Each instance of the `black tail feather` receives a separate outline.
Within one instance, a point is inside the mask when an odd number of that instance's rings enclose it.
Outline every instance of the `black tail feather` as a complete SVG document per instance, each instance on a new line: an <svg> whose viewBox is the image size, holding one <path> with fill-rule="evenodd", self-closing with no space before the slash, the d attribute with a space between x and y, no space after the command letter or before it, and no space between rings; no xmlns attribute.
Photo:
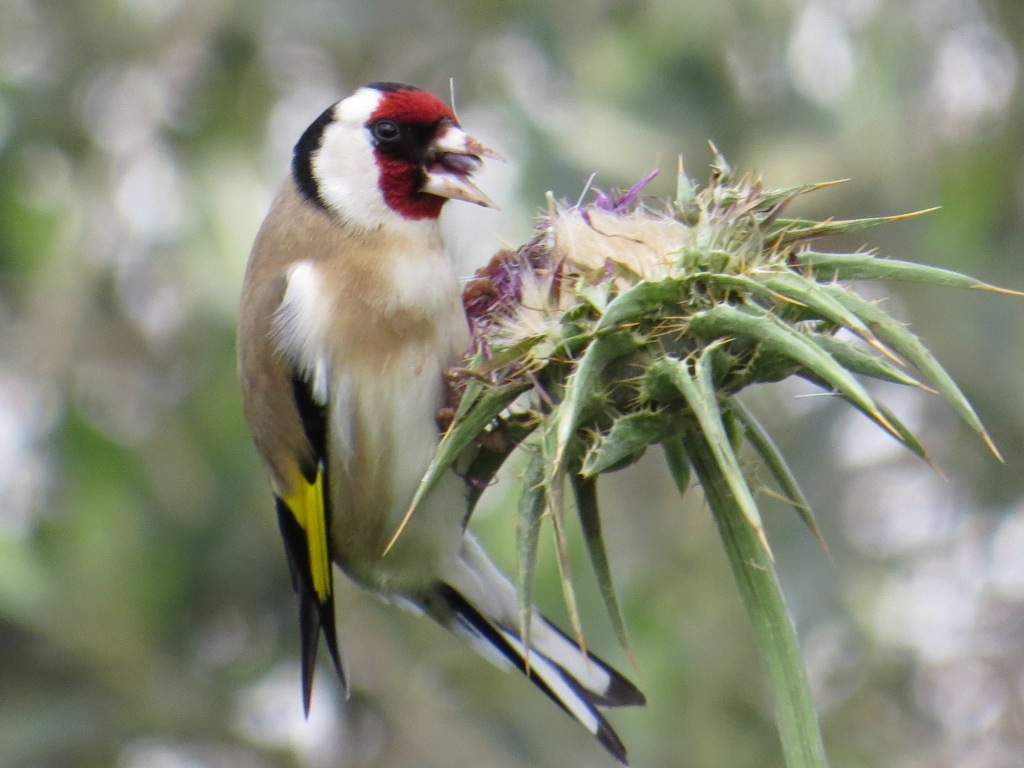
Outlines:
<svg viewBox="0 0 1024 768"><path fill-rule="evenodd" d="M318 611L320 619L321 629L333 666L338 677L342 690L347 693L348 689L347 679L344 672L337 637L335 612L332 589L332 597L327 603L318 603Z"/></svg>
<svg viewBox="0 0 1024 768"><path fill-rule="evenodd" d="M308 717L310 709L318 646L320 637L320 628L321 622L317 606L305 595L300 594L299 601L302 685L304 713Z"/></svg>
<svg viewBox="0 0 1024 768"><path fill-rule="evenodd" d="M501 628L487 618L461 594L449 585L440 584L435 593L423 599L422 604L427 613L438 622L450 629L456 625L484 639L568 715L574 715L567 705L541 676L528 667L526 660L520 652L507 638L505 632L518 638L518 633L508 628ZM612 696L601 696L583 687L564 668L544 657L547 662L559 672L564 682L584 703L597 724L593 734L597 741L624 766L629 766L625 746L612 727L598 710L598 706L606 706L605 699L620 700ZM629 689L642 697L632 684L620 675L616 678L625 681ZM627 698L635 698L634 694L628 694ZM614 687L618 689L617 681Z"/></svg>
<svg viewBox="0 0 1024 768"><path fill-rule="evenodd" d="M319 640L322 634L343 691L347 691L347 682L341 662L336 633L334 607L332 602L320 603L309 591L302 591L299 595L301 666L304 711L307 717L309 713Z"/></svg>
<svg viewBox="0 0 1024 768"><path fill-rule="evenodd" d="M323 603L318 599L311 580L304 532L283 500L276 497L279 525L284 541L292 578L293 588L298 598L301 651L301 665L304 709L308 717L319 641L322 634L343 690L347 690L347 683L342 664L337 639L333 591Z"/></svg>
<svg viewBox="0 0 1024 768"><path fill-rule="evenodd" d="M631 681L602 659L588 651L588 657L591 662L596 664L608 673L611 681L608 689L603 695L589 690L583 691L588 699L597 706L608 708L612 708L632 706L641 706L647 703L644 694ZM548 627L559 634L569 643L576 644L576 640L572 639L560 628L548 621ZM563 669L567 677L568 672Z"/></svg>

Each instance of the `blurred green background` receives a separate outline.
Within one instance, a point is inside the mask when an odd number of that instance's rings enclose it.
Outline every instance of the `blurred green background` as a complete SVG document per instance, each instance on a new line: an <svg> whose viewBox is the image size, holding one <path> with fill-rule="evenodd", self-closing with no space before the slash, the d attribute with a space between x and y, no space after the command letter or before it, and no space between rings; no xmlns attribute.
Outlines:
<svg viewBox="0 0 1024 768"><path fill-rule="evenodd" d="M156 768L319 766L611 766L609 758L526 682L491 668L434 626L339 584L340 632L355 691L346 702L324 666L308 722L301 714L295 607L268 489L243 425L234 374L232 324L246 254L300 132L324 107L366 81L393 78L446 94L454 76L462 124L510 158L481 177L501 213L450 204L445 223L462 272L467 274L502 243L522 243L547 190L575 199L593 171L602 186L626 186L657 165L667 170L651 189L669 195L677 153L700 180L712 138L737 169L757 168L775 186L852 177L800 204L812 215L867 216L942 205L941 211L837 244L963 270L989 282L1024 290L1024 101L1021 88L1024 6L1017 0L583 0L533 1L0 0L0 766ZM749 394L805 482L833 552L830 562L790 511L766 499L769 532L807 656L833 766L1020 768L1024 740L1024 302L1010 297L895 285L885 304L913 325L972 398L1007 461L1000 465L934 396L891 392L901 417L923 437L941 473L908 456L849 409L789 383ZM750 768L782 764L749 626L698 490L678 500L654 452L601 487L609 543L649 707L612 714L636 765ZM473 523L497 558L513 567L515 469L509 469ZM575 569L591 648L626 669L579 550ZM549 545L538 592L544 610L564 622Z"/></svg>

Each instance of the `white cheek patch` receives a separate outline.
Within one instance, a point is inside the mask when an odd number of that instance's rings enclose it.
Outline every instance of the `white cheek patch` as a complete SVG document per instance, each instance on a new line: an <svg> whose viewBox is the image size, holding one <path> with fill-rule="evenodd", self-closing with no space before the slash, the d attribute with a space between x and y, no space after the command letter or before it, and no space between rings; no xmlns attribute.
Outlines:
<svg viewBox="0 0 1024 768"><path fill-rule="evenodd" d="M333 212L344 220L363 229L376 229L386 218L390 211L379 188L379 172L372 143L366 124L380 102L381 95L378 91L362 88L335 106L335 120L325 128L320 147L313 156L311 162L320 197Z"/></svg>
<svg viewBox="0 0 1024 768"><path fill-rule="evenodd" d="M279 350L298 366L304 377L310 382L313 398L319 405L326 405L329 396L330 368L330 356L327 342L331 312L331 304L321 289L320 278L313 264L307 261L302 261L290 266L286 276L287 283L283 299L275 315L273 326L277 338Z"/></svg>
<svg viewBox="0 0 1024 768"><path fill-rule="evenodd" d="M366 230L377 229L387 217L390 211L379 188L379 174L372 148L367 138L358 134L366 131L362 126L352 128L336 125L325 130L323 146L313 157L312 164L321 199L332 212L344 221Z"/></svg>

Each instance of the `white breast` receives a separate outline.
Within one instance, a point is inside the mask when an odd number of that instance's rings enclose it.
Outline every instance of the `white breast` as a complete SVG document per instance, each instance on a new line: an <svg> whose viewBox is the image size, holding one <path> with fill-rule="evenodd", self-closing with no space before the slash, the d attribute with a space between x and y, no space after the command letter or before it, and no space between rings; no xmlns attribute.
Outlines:
<svg viewBox="0 0 1024 768"><path fill-rule="evenodd" d="M438 319L417 339L355 356L330 332L339 297L328 293L311 261L298 262L289 269L284 297L274 322L280 350L300 367L311 382L314 399L328 406L330 455L334 492L335 554L338 561L351 577L371 588L385 592L431 582L459 552L465 508L465 486L457 476L449 477L419 510L393 550L383 559L383 548L401 521L439 441L436 413L444 403L443 371L458 362L469 340L455 277L438 266L436 253L402 259L402 272L391 281L392 293L378 318L362 318L366 322L387 322L387 318L403 311Z"/></svg>

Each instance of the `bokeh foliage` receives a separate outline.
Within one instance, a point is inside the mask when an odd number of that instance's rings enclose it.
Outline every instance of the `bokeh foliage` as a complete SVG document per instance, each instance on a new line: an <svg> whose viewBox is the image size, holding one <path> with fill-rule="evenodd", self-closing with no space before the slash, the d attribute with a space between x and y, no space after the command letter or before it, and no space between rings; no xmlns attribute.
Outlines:
<svg viewBox="0 0 1024 768"><path fill-rule="evenodd" d="M331 101L370 79L401 79L444 93L455 76L461 119L512 159L482 184L503 204L503 214L451 210L452 241L467 274L500 243L522 241L546 190L574 199L592 171L604 186L624 185L682 151L691 170L710 159L704 140L712 137L738 168L756 167L778 185L852 176L853 182L827 192L821 209L850 218L941 205L940 213L870 234L879 250L1019 289L1024 281L1024 125L1020 65L1024 18L1016 0L625 2L204 2L140 0L0 0L0 745L3 766L590 765L603 755L524 683L487 667L431 626L342 587L338 612L357 694L343 705L325 673L308 725L301 720L293 601L266 486L242 424L234 376L233 310L246 253L299 130ZM998 465L936 401L905 397L899 416L918 430L944 477L896 454L830 401L793 390L748 398L791 459L835 555L833 564L783 507L766 519L818 693L831 760L835 766L1016 765L1024 744L1020 636L1024 621L1024 351L1020 303L931 287L900 286L885 305L909 321L963 387L1007 461ZM777 742L750 632L701 499L688 495L685 515L657 468L641 462L601 490L612 567L650 706L616 717L636 765L757 766L779 763ZM475 525L508 568L514 568L514 500L504 484L486 493ZM580 607L592 646L615 658L597 589L580 578ZM549 543L542 542L536 595L558 618L559 584Z"/></svg>

